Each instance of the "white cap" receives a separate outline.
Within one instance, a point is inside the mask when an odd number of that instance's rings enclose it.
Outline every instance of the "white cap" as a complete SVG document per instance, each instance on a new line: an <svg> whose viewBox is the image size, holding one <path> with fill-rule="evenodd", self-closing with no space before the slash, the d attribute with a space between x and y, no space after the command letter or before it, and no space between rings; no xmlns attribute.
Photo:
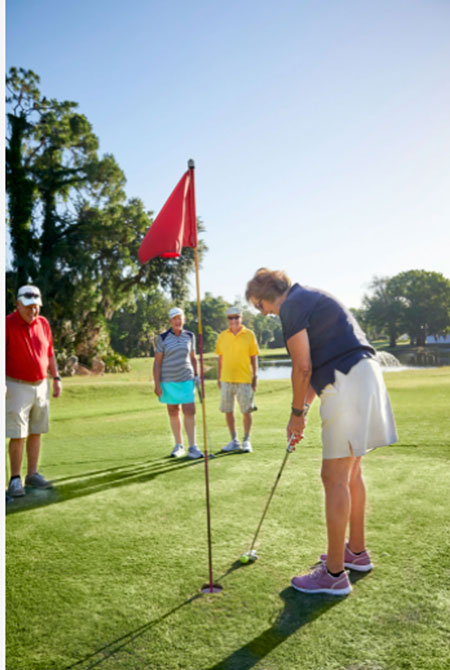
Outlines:
<svg viewBox="0 0 450 670"><path fill-rule="evenodd" d="M235 306L233 306L228 309L227 308L226 314L227 316L236 315L242 315L242 311L239 307Z"/></svg>
<svg viewBox="0 0 450 670"><path fill-rule="evenodd" d="M20 287L18 291L17 298L24 306L28 306L34 304L42 306L42 302L41 295L39 288L35 286L31 285L25 285Z"/></svg>
<svg viewBox="0 0 450 670"><path fill-rule="evenodd" d="M179 315L183 315L184 313L182 309L177 307L174 307L170 309L169 314L169 318L171 319Z"/></svg>

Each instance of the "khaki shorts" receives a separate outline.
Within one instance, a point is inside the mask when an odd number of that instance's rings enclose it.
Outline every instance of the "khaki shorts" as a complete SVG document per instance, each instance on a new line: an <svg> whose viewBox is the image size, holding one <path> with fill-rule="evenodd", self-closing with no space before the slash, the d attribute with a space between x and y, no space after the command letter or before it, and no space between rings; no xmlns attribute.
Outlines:
<svg viewBox="0 0 450 670"><path fill-rule="evenodd" d="M349 457L353 454L360 457L372 449L394 443L398 439L391 405L379 364L372 359L366 358L360 361L346 374L336 370L334 383L326 386L320 395L321 406L323 458L328 459Z"/></svg>
<svg viewBox="0 0 450 670"><path fill-rule="evenodd" d="M240 409L243 414L247 414L251 411L253 402L253 392L251 384L241 383L235 383L221 382L221 396L220 411L226 413L233 412L234 410L235 398L237 398Z"/></svg>
<svg viewBox="0 0 450 670"><path fill-rule="evenodd" d="M7 377L6 380L7 391L6 398L6 437L13 438L25 438L32 434L38 434L47 433L49 429L49 389L48 380L46 379L36 383L29 383L23 382Z"/></svg>

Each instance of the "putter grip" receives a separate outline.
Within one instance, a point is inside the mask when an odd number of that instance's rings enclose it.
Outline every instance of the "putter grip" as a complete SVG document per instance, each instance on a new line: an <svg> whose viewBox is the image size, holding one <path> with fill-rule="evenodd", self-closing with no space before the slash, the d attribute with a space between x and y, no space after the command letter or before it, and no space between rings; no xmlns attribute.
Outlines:
<svg viewBox="0 0 450 670"><path fill-rule="evenodd" d="M286 451L291 452L295 450L295 445L292 444L292 442L295 437L296 436L292 433L289 439Z"/></svg>

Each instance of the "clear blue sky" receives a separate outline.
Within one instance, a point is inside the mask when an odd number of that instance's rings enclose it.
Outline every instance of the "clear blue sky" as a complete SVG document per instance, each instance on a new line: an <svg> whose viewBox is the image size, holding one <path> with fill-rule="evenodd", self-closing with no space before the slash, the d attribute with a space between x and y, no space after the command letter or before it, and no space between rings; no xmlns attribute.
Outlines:
<svg viewBox="0 0 450 670"><path fill-rule="evenodd" d="M408 269L428 269L450 275L450 5L449 0L229 0L220 2L212 0L77 0L6 0L6 64L32 69L41 77L41 90L46 96L77 101L99 137L102 152L112 153L127 176L127 194L140 197L148 209L158 212L192 157L196 161L197 212L206 226L205 240L209 248L201 273L201 289L230 300L244 294L246 282L260 265L284 269L298 282L327 289L350 306L358 307L373 275L389 276Z"/></svg>

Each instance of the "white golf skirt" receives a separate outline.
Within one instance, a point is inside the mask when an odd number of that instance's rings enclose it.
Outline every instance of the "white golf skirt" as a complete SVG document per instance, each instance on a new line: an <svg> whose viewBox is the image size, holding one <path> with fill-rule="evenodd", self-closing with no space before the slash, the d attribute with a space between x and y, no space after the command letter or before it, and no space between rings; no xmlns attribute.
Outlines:
<svg viewBox="0 0 450 670"><path fill-rule="evenodd" d="M398 440L392 408L379 363L372 359L366 358L359 361L346 375L339 371L335 371L335 382L326 386L320 394L320 413L322 422L323 459L344 458L352 455L361 456L375 448L391 444Z"/></svg>

